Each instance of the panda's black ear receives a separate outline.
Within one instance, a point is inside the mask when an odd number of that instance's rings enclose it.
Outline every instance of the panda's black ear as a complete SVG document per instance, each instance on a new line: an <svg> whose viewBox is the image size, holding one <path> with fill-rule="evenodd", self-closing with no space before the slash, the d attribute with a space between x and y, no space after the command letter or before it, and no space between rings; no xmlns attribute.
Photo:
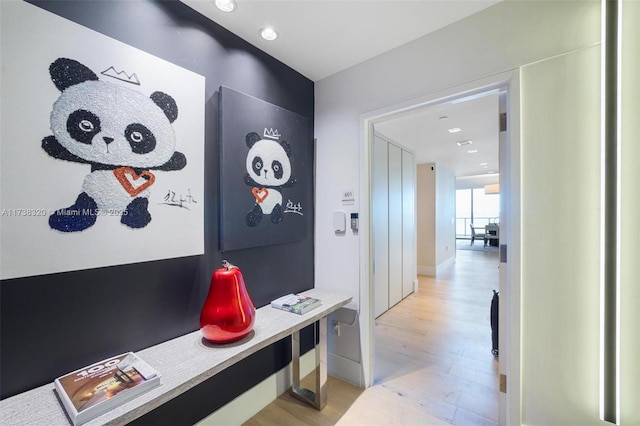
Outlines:
<svg viewBox="0 0 640 426"><path fill-rule="evenodd" d="M291 147L288 142L283 140L283 141L280 142L281 145L285 151L288 157L292 156L291 155Z"/></svg>
<svg viewBox="0 0 640 426"><path fill-rule="evenodd" d="M177 119L178 115L178 108L176 103L174 99L169 95L163 92L157 91L152 93L150 97L155 104L159 106L167 117L170 123L173 123Z"/></svg>
<svg viewBox="0 0 640 426"><path fill-rule="evenodd" d="M49 70L51 78L54 83L59 90L62 91L71 86L90 80L97 81L98 79L97 75L87 67L79 62L71 59L63 58L59 58L50 65Z"/></svg>
<svg viewBox="0 0 640 426"><path fill-rule="evenodd" d="M249 148L251 148L254 144L260 140L261 140L260 135L255 132L251 132L246 135L246 143Z"/></svg>

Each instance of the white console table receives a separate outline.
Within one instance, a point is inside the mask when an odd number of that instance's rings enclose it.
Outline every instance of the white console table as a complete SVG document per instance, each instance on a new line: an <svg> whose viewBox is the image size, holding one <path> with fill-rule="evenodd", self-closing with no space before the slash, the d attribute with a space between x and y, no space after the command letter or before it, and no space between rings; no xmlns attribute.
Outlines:
<svg viewBox="0 0 640 426"><path fill-rule="evenodd" d="M320 410L326 402L326 345L327 315L350 302L352 297L312 289L302 294L321 299L323 305L302 315L277 310L267 305L257 310L253 332L240 341L224 345L214 345L204 341L199 330L137 352L141 357L163 375L161 385L122 405L92 420L84 425L122 425L140 417L259 350L292 334L293 380L291 393ZM0 401L0 425L46 426L71 424L55 393L53 383L51 383ZM299 330L317 321L320 322L320 339L316 349L316 390L312 391L299 387Z"/></svg>

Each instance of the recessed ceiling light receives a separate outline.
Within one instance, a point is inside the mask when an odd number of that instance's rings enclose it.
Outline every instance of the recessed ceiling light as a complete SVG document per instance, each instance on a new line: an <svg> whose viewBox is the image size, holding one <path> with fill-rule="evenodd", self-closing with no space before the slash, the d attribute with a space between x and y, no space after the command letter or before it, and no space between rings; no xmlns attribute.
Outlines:
<svg viewBox="0 0 640 426"><path fill-rule="evenodd" d="M235 0L215 0L215 5L221 10L225 12L230 12L234 11L237 5Z"/></svg>
<svg viewBox="0 0 640 426"><path fill-rule="evenodd" d="M272 41L278 38L278 33L271 27L265 27L260 30L260 36L264 39L268 41Z"/></svg>
<svg viewBox="0 0 640 426"><path fill-rule="evenodd" d="M461 131L461 129L457 127L452 128L448 129L449 133L456 133Z"/></svg>
<svg viewBox="0 0 640 426"><path fill-rule="evenodd" d="M471 145L473 142L470 140L463 140L465 141L460 141L456 142L458 146L462 146Z"/></svg>
<svg viewBox="0 0 640 426"><path fill-rule="evenodd" d="M468 150L468 153L473 154L473 153L477 153L479 151L476 149L472 150Z"/></svg>
<svg viewBox="0 0 640 426"><path fill-rule="evenodd" d="M485 168L488 167L488 163L484 162L482 163L481 163L478 165L485 167Z"/></svg>
<svg viewBox="0 0 640 426"><path fill-rule="evenodd" d="M447 120L448 118L448 116L444 115L442 116L441 117L440 115L439 120Z"/></svg>

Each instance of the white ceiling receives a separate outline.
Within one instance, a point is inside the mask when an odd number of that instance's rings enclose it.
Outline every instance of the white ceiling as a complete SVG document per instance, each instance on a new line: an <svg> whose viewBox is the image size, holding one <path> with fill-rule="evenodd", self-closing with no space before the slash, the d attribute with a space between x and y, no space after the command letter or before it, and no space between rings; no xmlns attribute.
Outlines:
<svg viewBox="0 0 640 426"><path fill-rule="evenodd" d="M439 29L493 5L502 0L237 0L238 6L234 12L226 13L217 9L213 0L180 0L185 4L314 81L317 81ZM493 96L457 103L437 106L377 124L377 129L400 144L415 151L419 163L436 162L453 171L457 176L484 175L490 170L497 170L498 164L497 99ZM279 32L279 38L271 42L260 39L259 30L265 26L272 26ZM472 147L459 147L454 142L470 138L473 142ZM463 132L448 135L446 129L459 126ZM479 149L477 154L467 154L467 149ZM448 116L449 120L437 120L442 115ZM483 162L490 163L488 168L479 165Z"/></svg>
<svg viewBox="0 0 640 426"><path fill-rule="evenodd" d="M401 115L375 125L376 130L394 141L415 152L417 164L434 162L452 171L456 177L490 174L498 172L498 144L499 122L498 93L494 91L484 96L472 98L459 102L436 105L405 115ZM461 128L456 134L448 132L453 128ZM457 145L463 141L472 141L469 145Z"/></svg>
<svg viewBox="0 0 640 426"><path fill-rule="evenodd" d="M455 22L499 2L499 0L237 0L238 8L232 13L221 12L215 5L213 0L181 0L185 4L314 81L319 80ZM260 39L259 30L266 26L272 26L281 34L277 40L270 42Z"/></svg>

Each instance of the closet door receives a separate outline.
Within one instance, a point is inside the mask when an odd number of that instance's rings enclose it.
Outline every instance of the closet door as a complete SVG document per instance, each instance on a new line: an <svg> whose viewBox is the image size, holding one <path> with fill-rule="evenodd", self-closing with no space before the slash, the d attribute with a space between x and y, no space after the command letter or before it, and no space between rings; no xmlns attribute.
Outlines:
<svg viewBox="0 0 640 426"><path fill-rule="evenodd" d="M402 149L392 144L388 144L388 166L389 188L388 192L389 230L389 243L388 247L389 257L389 307L390 307L401 301L403 296L403 210L402 153Z"/></svg>
<svg viewBox="0 0 640 426"><path fill-rule="evenodd" d="M388 181L388 143L376 136L374 140L372 190L372 215L374 258L374 316L378 317L388 309L389 304L389 215L388 194L389 190Z"/></svg>
<svg viewBox="0 0 640 426"><path fill-rule="evenodd" d="M405 298L414 291L414 280L417 274L413 266L417 263L416 252L416 217L415 213L416 209L415 205L416 191L416 170L414 154L403 150L402 153L402 236L403 256L402 261L403 265L402 272L402 297Z"/></svg>

